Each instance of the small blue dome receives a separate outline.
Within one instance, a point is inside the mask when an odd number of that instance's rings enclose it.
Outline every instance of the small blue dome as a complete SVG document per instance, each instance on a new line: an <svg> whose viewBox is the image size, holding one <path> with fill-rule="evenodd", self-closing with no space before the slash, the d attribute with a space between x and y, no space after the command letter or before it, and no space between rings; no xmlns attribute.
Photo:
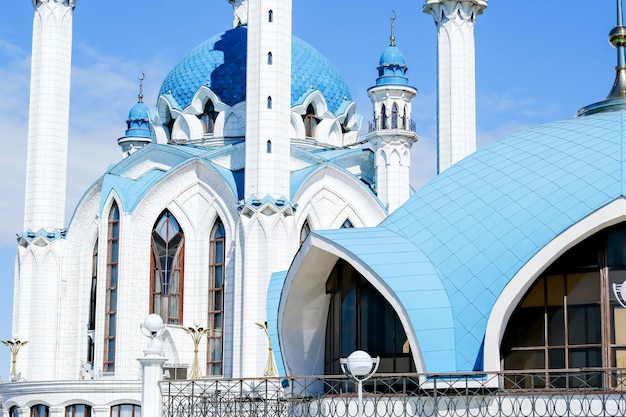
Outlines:
<svg viewBox="0 0 626 417"><path fill-rule="evenodd" d="M144 120L149 121L149 110L147 106L142 102L137 102L131 109L128 116L128 120Z"/></svg>
<svg viewBox="0 0 626 417"><path fill-rule="evenodd" d="M200 87L205 85L210 87L224 103L232 106L245 100L247 39L247 28L242 26L226 31L207 40L194 49L174 67L164 80L159 94L170 94L183 109L190 105L193 97ZM291 106L298 104L303 95L312 88L320 91L325 98L330 110L335 113L346 100L351 100L351 95L346 82L330 62L312 46L294 36L292 40L292 69Z"/></svg>
<svg viewBox="0 0 626 417"><path fill-rule="evenodd" d="M379 65L383 66L388 65L396 65L405 66L405 59L404 55L397 46L388 46L383 53L380 58Z"/></svg>

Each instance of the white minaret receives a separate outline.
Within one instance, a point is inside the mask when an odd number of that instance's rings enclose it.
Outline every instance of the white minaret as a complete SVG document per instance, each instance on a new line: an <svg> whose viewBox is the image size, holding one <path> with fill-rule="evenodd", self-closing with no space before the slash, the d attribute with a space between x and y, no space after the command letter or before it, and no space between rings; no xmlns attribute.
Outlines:
<svg viewBox="0 0 626 417"><path fill-rule="evenodd" d="M423 11L433 16L438 29L438 173L442 172L453 164L476 150L476 123L474 26L475 18L487 7L488 0L426 0Z"/></svg>
<svg viewBox="0 0 626 417"><path fill-rule="evenodd" d="M241 1L242 5L235 9L236 21L241 16L247 16L248 38L247 46L246 139L245 195L246 201L253 196L259 199L269 196L275 199L289 196L290 122L291 86L291 32L292 4L291 0L267 0L263 1ZM247 6L247 13L243 13L240 8Z"/></svg>
<svg viewBox="0 0 626 417"><path fill-rule="evenodd" d="M65 207L70 88L72 30L73 10L77 0L32 0L35 11L33 29L31 79L25 201L24 229L36 232L43 228L48 232L65 227L64 217Z"/></svg>
<svg viewBox="0 0 626 417"><path fill-rule="evenodd" d="M408 85L408 80L405 75L408 69L405 64L404 56L395 44L394 27L395 19L394 15L391 28L390 44L381 56L378 69L379 73L375 86L368 89L368 94L373 104L374 120L370 127L367 139L375 153L375 175L376 191L379 198L387 208L388 212L392 213L409 198L410 189L409 176L411 146L418 140L414 124L411 119L411 103L417 93L416 89Z"/></svg>

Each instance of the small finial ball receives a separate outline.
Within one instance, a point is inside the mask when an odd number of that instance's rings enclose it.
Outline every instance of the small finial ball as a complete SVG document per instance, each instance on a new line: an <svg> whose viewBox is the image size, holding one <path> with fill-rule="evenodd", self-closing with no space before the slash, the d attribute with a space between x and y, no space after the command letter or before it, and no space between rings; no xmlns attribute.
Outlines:
<svg viewBox="0 0 626 417"><path fill-rule="evenodd" d="M622 26L617 26L613 28L609 34L609 41L613 47L621 47L626 46L626 27Z"/></svg>
<svg viewBox="0 0 626 417"><path fill-rule="evenodd" d="M194 327L198 328L200 326L200 322L199 320L195 320L194 323Z"/></svg>

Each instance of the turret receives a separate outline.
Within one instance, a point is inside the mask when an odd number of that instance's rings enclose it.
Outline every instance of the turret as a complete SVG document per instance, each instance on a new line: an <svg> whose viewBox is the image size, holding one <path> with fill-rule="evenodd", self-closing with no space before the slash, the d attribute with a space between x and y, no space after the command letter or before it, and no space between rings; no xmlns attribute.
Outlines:
<svg viewBox="0 0 626 417"><path fill-rule="evenodd" d="M376 175L375 182L377 195L391 213L407 200L410 192L409 175L411 146L418 140L414 123L411 119L411 102L417 93L416 89L408 85L407 69L404 56L395 43L395 36L394 32L395 14L392 19L390 43L381 56L378 68L379 76L376 81L376 85L367 91L373 105L374 120L370 124L367 139L375 153L375 165Z"/></svg>
<svg viewBox="0 0 626 417"><path fill-rule="evenodd" d="M118 143L122 149L124 157L128 156L135 151L152 142L153 135L150 124L149 109L143 102L142 85L144 77L141 77L139 90L138 101L131 109L127 121L127 128L125 136L118 139Z"/></svg>

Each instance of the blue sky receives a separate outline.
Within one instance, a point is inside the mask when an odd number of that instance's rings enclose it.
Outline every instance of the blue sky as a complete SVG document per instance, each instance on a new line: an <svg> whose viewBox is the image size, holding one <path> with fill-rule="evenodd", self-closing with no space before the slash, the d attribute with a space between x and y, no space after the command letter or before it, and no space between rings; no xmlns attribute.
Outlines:
<svg viewBox="0 0 626 417"><path fill-rule="evenodd" d="M572 117L579 108L605 97L613 83L616 54L606 39L615 22L615 0L491 0L484 14L478 18L475 31L476 47L477 135L479 148L521 130L547 122ZM204 40L232 26L232 8L226 0L79 0L74 15L74 38L68 172L67 222L81 194L122 154L115 140L124 134L127 113L137 99L139 75L145 73L144 102L153 107L161 83L171 68L189 51ZM396 11L396 44L405 54L410 82L419 92L412 108L420 140L413 148L411 183L417 189L435 175L436 120L436 29L431 17L422 12L422 0L379 0L307 1L295 0L293 8L293 33L321 51L345 78L365 122L371 119L371 106L365 90L375 83L378 58L389 42L390 18ZM0 13L0 176L0 330L0 340L11 338L11 328L15 235L22 232L33 8L30 0L6 0ZM10 362L8 349L0 345L0 378L7 380Z"/></svg>

